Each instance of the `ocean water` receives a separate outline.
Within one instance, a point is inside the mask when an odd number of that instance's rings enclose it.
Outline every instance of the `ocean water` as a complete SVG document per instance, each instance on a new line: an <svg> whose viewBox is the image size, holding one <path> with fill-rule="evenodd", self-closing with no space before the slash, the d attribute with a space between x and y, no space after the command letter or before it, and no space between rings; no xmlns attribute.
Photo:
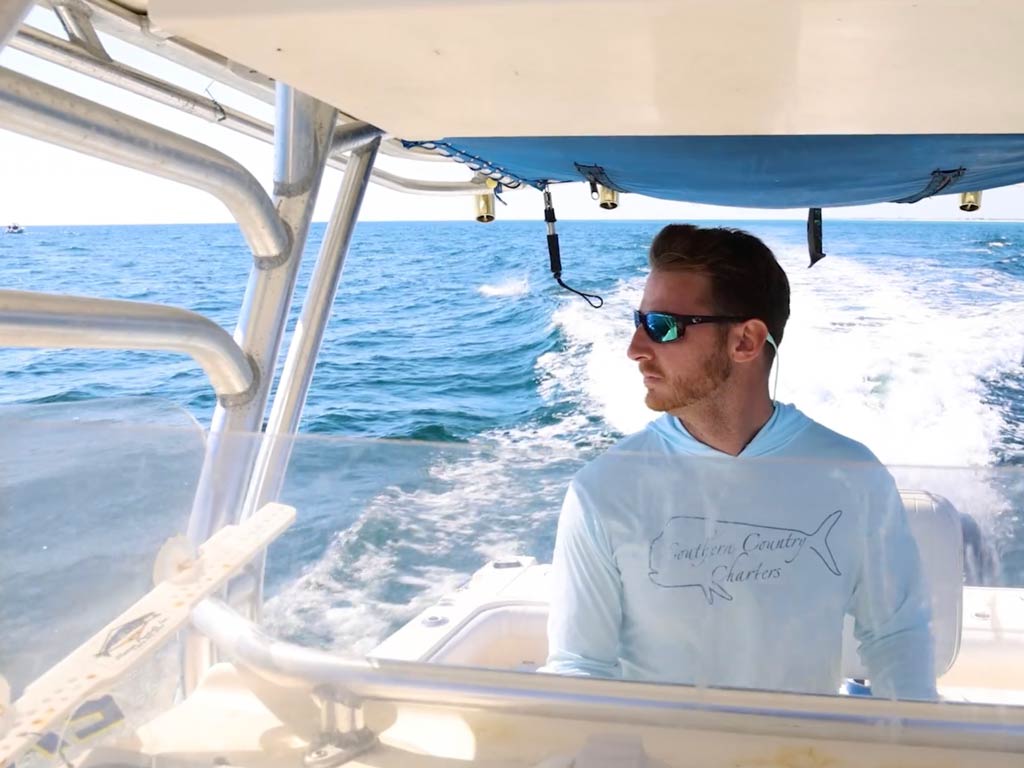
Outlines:
<svg viewBox="0 0 1024 768"><path fill-rule="evenodd" d="M600 311L560 289L550 277L542 222L498 222L485 226L472 223L363 223L356 232L293 454L284 497L301 511L297 523L271 551L264 622L280 635L337 650L362 652L491 558L514 553L549 559L560 498L573 471L623 435L640 428L653 416L643 405L643 384L625 353L646 270L646 249L661 222L561 222L560 229L565 281L606 299ZM977 517L1001 557L998 584L1024 584L1024 529L1018 492L1024 457L1024 223L825 222L825 260L809 270L802 222L740 222L772 246L792 281L792 315L781 351L777 398L867 445L901 477L946 495ZM201 371L184 357L151 352L0 350L0 413L47 415L65 450L58 459L30 443L33 430L6 431L7 483L37 489L34 495L8 493L0 537L0 560L21 585L0 607L0 625L24 641L22 650L0 650L28 673L51 657L29 642L44 623L55 650L72 643L55 617L122 582L142 591L156 546L183 521L214 399ZM230 330L235 324L251 261L235 226L43 227L0 239L0 273L4 287L166 303L201 312ZM84 512L46 515L29 507L38 490L67 483ZM323 230L314 227L299 283L302 296ZM115 515L103 495L121 484L132 489ZM135 421L149 425L122 441L117 430ZM93 417L70 430L82 408ZM139 561L131 573L117 570L127 560Z"/></svg>

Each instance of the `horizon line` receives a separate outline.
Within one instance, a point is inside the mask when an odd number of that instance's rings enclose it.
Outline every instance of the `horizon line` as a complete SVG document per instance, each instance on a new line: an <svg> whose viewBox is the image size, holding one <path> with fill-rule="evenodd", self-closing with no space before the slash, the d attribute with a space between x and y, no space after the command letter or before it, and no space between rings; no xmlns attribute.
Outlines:
<svg viewBox="0 0 1024 768"><path fill-rule="evenodd" d="M626 218L614 219L603 217L559 217L560 222L630 223L696 221L729 222L791 222L795 224L806 224L805 219L794 217L725 217ZM238 226L237 222L232 220L208 222L185 221L177 222L93 222L33 223L27 220L11 221L24 228L65 227L159 226ZM825 218L825 225L836 222L850 223L863 222L900 224L911 223L1024 223L1024 218L919 218L853 217L849 218ZM356 223L391 224L422 223L427 224L463 223L484 226L491 224L530 222L544 223L542 218L502 218L483 224L468 217L439 219L361 219ZM314 219L310 224L328 224L328 219Z"/></svg>

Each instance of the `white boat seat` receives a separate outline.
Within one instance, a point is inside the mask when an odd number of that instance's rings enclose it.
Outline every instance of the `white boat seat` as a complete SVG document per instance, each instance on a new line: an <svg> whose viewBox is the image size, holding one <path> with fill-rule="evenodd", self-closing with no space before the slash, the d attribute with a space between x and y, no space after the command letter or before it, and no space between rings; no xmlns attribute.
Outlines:
<svg viewBox="0 0 1024 768"><path fill-rule="evenodd" d="M482 611L474 617L428 659L432 663L533 671L545 663L548 649L547 634L548 605L544 603L501 604Z"/></svg>
<svg viewBox="0 0 1024 768"><path fill-rule="evenodd" d="M927 492L900 491L910 526L919 548L925 577L931 595L933 619L932 626L935 648L936 675L940 676L951 667L957 655L960 643L963 594L963 542L960 515L947 499ZM455 665L527 670L532 670L543 664L547 655L546 625L548 612L547 595L538 590L538 594L509 599L499 595L490 607L486 605L429 656L429 661ZM860 662L853 632L853 621L847 616L841 670L844 678L866 678L867 674Z"/></svg>
<svg viewBox="0 0 1024 768"><path fill-rule="evenodd" d="M917 543L925 578L931 595L932 620L936 673L939 677L951 668L958 653L961 635L964 577L963 534L960 514L946 498L928 492L900 490L910 527ZM853 632L853 619L847 616L844 631L842 671L844 677L858 679L867 677L867 673L860 661Z"/></svg>

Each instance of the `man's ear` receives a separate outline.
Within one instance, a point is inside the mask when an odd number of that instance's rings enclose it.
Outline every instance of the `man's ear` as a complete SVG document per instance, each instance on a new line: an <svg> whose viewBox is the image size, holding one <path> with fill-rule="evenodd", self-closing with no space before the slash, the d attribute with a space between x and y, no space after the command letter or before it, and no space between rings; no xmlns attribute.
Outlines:
<svg viewBox="0 0 1024 768"><path fill-rule="evenodd" d="M762 320L753 319L745 322L734 329L735 334L732 346L732 357L737 363L748 362L759 357L768 338L768 328Z"/></svg>

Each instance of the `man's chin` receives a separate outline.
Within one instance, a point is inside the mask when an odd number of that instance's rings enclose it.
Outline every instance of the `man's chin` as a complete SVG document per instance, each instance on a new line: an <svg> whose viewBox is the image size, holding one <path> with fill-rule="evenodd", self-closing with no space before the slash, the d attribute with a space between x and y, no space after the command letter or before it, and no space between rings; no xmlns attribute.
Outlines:
<svg viewBox="0 0 1024 768"><path fill-rule="evenodd" d="M672 403L662 396L659 396L649 390L645 398L646 408L656 412L666 412L671 410L676 406Z"/></svg>

